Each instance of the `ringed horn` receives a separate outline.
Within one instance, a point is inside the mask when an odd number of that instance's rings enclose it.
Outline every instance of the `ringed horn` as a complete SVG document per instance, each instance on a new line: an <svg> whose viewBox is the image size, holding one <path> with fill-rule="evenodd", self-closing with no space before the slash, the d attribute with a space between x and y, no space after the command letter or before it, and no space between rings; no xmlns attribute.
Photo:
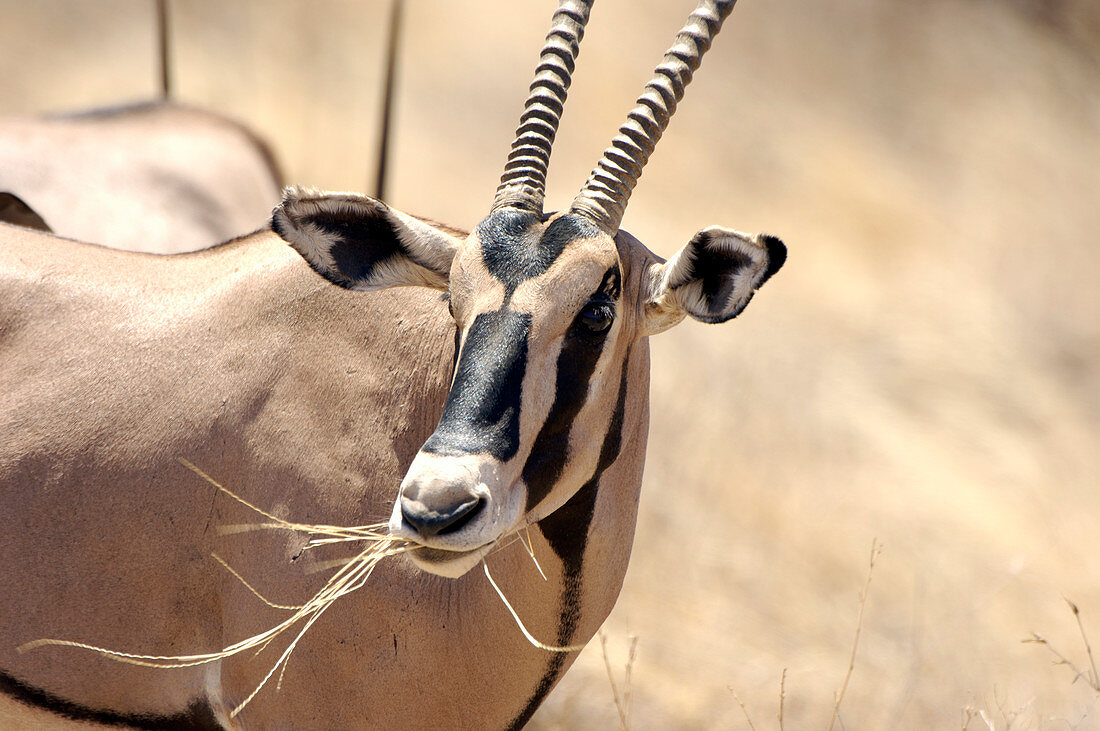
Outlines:
<svg viewBox="0 0 1100 731"><path fill-rule="evenodd" d="M707 50L737 0L701 0L676 38L615 137L572 204L571 212L590 218L613 236L618 231L628 200L648 160ZM549 31L492 209L514 207L542 214L548 163L586 23L594 0L560 0Z"/></svg>
<svg viewBox="0 0 1100 731"><path fill-rule="evenodd" d="M594 220L605 230L613 235L618 231L629 198L644 167L666 127L702 59L737 0L702 0L679 33L622 126L571 206L571 211Z"/></svg>
<svg viewBox="0 0 1100 731"><path fill-rule="evenodd" d="M566 98L584 30L594 0L560 0L552 20L518 128L493 205L492 210L509 207L531 211L541 215L545 193L545 181L549 159Z"/></svg>

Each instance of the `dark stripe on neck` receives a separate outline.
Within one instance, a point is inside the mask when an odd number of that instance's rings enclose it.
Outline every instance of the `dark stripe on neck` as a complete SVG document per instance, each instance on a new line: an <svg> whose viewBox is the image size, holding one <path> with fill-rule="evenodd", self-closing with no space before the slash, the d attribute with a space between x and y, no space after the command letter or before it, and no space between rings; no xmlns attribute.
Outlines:
<svg viewBox="0 0 1100 731"><path fill-rule="evenodd" d="M617 403L601 449L597 467L592 477L562 507L538 523L541 531L551 547L563 562L562 590L560 596L559 624L556 642L561 646L569 645L573 640L580 617L583 562L589 528L593 517L600 479L605 471L617 458L621 450L623 425L627 392L627 373L631 354L629 350L623 363ZM560 676L566 657L566 653L553 653L545 672L525 707L509 726L510 730L523 727L541 704Z"/></svg>
<svg viewBox="0 0 1100 731"><path fill-rule="evenodd" d="M25 683L0 671L0 692L25 705L42 709L51 713L74 721L95 723L111 726L170 731L211 731L223 729L206 699L196 699L181 713L170 715L140 714L128 714L107 710L90 708L61 698L48 692Z"/></svg>

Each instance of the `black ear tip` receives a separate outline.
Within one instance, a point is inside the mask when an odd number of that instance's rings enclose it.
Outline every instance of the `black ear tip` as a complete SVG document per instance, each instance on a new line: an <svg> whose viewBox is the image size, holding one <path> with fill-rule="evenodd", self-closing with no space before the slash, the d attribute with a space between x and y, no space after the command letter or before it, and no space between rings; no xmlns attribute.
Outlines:
<svg viewBox="0 0 1100 731"><path fill-rule="evenodd" d="M777 237L769 235L761 235L761 241L765 247L768 253L768 267L763 277L757 285L758 287L764 283L782 267L786 261L787 257L787 248L783 242Z"/></svg>

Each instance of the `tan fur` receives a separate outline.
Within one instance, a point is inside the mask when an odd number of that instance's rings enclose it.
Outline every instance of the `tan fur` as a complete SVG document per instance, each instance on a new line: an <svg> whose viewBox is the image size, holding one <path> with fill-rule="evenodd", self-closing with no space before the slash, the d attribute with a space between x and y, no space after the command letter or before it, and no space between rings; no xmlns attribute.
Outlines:
<svg viewBox="0 0 1100 731"><path fill-rule="evenodd" d="M213 113L170 102L157 102L69 116L0 119L0 190L17 194L59 235L121 249L161 254L198 250L260 228L279 199L280 175L269 150L255 135L237 123Z"/></svg>

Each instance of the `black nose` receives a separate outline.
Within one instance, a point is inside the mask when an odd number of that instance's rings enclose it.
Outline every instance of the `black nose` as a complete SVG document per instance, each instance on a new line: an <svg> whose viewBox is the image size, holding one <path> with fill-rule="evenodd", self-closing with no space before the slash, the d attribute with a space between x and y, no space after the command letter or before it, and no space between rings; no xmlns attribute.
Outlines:
<svg viewBox="0 0 1100 731"><path fill-rule="evenodd" d="M429 507L422 502L402 496L400 499L402 516L405 522L423 537L427 537L450 534L459 531L479 513L485 501L481 498L474 496L455 505Z"/></svg>

